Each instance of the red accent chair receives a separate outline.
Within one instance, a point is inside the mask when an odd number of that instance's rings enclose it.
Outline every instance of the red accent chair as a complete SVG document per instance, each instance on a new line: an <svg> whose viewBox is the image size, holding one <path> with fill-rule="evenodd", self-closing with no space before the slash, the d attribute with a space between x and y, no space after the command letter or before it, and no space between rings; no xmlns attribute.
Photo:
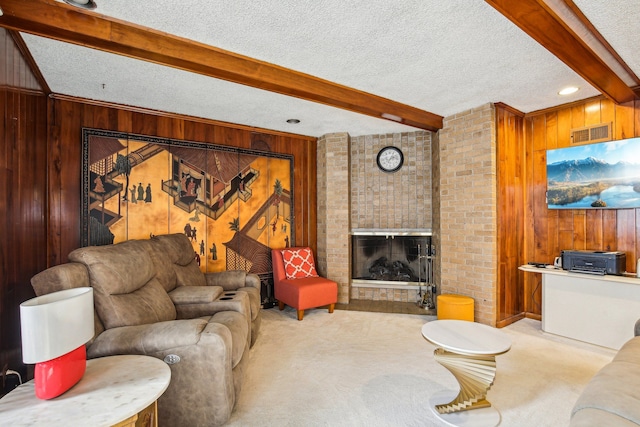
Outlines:
<svg viewBox="0 0 640 427"><path fill-rule="evenodd" d="M275 299L278 300L279 309L283 311L285 304L297 309L297 316L299 321L303 320L305 309L327 306L329 313L333 313L335 305L338 299L338 287L336 282L317 275L312 250L308 247L294 247L283 249L272 249L272 259ZM306 258L295 257L299 265L293 267L289 259L291 254L301 253L305 254ZM300 261L308 268L300 268Z"/></svg>

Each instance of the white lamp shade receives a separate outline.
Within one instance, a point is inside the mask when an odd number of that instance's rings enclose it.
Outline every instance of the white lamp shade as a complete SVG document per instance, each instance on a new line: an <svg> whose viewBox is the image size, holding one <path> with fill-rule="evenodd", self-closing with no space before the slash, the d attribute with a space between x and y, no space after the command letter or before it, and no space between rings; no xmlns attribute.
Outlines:
<svg viewBox="0 0 640 427"><path fill-rule="evenodd" d="M80 287L56 292L31 299L20 305L22 344L23 362L28 364L39 363L57 358L83 345L94 336L94 322L93 289L89 287Z"/></svg>

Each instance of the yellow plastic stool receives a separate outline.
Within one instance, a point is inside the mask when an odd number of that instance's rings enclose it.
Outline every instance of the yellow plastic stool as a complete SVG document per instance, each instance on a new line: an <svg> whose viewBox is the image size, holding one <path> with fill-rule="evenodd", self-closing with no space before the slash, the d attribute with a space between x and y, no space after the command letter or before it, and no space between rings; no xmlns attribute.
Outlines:
<svg viewBox="0 0 640 427"><path fill-rule="evenodd" d="M437 319L440 320L448 319L474 321L474 300L470 297L460 295L448 294L442 294L437 296Z"/></svg>

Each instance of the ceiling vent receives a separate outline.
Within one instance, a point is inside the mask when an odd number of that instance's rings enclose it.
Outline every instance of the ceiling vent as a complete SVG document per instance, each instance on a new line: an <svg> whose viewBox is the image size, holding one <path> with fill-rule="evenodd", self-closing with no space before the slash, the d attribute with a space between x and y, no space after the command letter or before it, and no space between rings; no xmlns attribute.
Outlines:
<svg viewBox="0 0 640 427"><path fill-rule="evenodd" d="M571 130L571 145L578 145L590 143L602 142L611 140L612 123L605 124L601 124L588 127L578 128Z"/></svg>

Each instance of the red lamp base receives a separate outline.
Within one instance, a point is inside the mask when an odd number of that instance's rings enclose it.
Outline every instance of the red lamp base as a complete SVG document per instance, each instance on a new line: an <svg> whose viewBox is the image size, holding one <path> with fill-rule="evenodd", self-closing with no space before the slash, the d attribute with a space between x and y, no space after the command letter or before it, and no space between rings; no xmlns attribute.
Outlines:
<svg viewBox="0 0 640 427"><path fill-rule="evenodd" d="M81 379L85 372L86 366L86 349L84 344L76 349L57 358L36 364L34 373L35 391L36 396L41 399L51 399L61 395L72 387Z"/></svg>

